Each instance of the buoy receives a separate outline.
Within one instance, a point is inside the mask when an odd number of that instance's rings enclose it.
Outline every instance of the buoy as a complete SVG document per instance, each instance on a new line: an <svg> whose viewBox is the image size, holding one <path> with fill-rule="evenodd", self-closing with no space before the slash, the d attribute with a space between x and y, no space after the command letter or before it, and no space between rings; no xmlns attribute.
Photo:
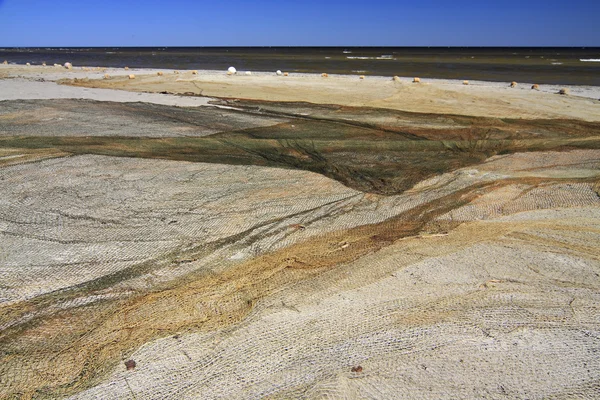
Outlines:
<svg viewBox="0 0 600 400"><path fill-rule="evenodd" d="M421 82L420 78L416 77L413 79L413 83L419 83Z"/></svg>
<svg viewBox="0 0 600 400"><path fill-rule="evenodd" d="M129 67L126 66L125 68L124 66L124 70L129 70Z"/></svg>
<svg viewBox="0 0 600 400"><path fill-rule="evenodd" d="M511 81L510 87L513 88L517 86L517 82L513 81L512 83Z"/></svg>
<svg viewBox="0 0 600 400"><path fill-rule="evenodd" d="M163 76L163 72L160 71L158 72L157 73L158 76Z"/></svg>
<svg viewBox="0 0 600 400"><path fill-rule="evenodd" d="M565 88L561 88L559 91L559 94L562 95L567 95L569 93L569 89Z"/></svg>
<svg viewBox="0 0 600 400"><path fill-rule="evenodd" d="M252 75L251 71L247 71L246 70L245 75L249 76Z"/></svg>
<svg viewBox="0 0 600 400"><path fill-rule="evenodd" d="M133 79L135 79L135 75L133 74L129 74L128 77L130 80Z"/></svg>
<svg viewBox="0 0 600 400"><path fill-rule="evenodd" d="M109 74L104 74L104 79L109 79L110 78Z"/></svg>
<svg viewBox="0 0 600 400"><path fill-rule="evenodd" d="M233 66L232 66L228 68L228 73L232 75L237 73L236 67L235 69Z"/></svg>
<svg viewBox="0 0 600 400"><path fill-rule="evenodd" d="M288 72L284 72L283 76L287 77L288 75L289 77L289 73Z"/></svg>
<svg viewBox="0 0 600 400"><path fill-rule="evenodd" d="M393 77L393 81L398 82L402 81L400 79L400 77L396 76L395 76Z"/></svg>
<svg viewBox="0 0 600 400"><path fill-rule="evenodd" d="M278 70L276 72L277 77L278 76L282 76L283 75L282 71Z"/></svg>
<svg viewBox="0 0 600 400"><path fill-rule="evenodd" d="M30 63L26 63L26 66L31 66L31 64Z"/></svg>
<svg viewBox="0 0 600 400"><path fill-rule="evenodd" d="M65 63L64 66L65 68L70 70L71 69L73 68L73 65L69 62Z"/></svg>
<svg viewBox="0 0 600 400"><path fill-rule="evenodd" d="M8 61L6 59L3 63L3 65L8 65Z"/></svg>
<svg viewBox="0 0 600 400"><path fill-rule="evenodd" d="M464 80L466 81L463 81L463 85L469 85L469 81L468 80Z"/></svg>
<svg viewBox="0 0 600 400"><path fill-rule="evenodd" d="M192 73L192 74L197 75L198 73L198 71L197 70L193 70Z"/></svg>
<svg viewBox="0 0 600 400"><path fill-rule="evenodd" d="M327 73L323 73L321 76L324 78L328 78L328 74Z"/></svg>
<svg viewBox="0 0 600 400"><path fill-rule="evenodd" d="M539 85L537 84L533 84L531 88L533 90L539 90Z"/></svg>
<svg viewBox="0 0 600 400"><path fill-rule="evenodd" d="M362 74L359 78L359 79L364 80L365 78L364 74L363 76Z"/></svg>
<svg viewBox="0 0 600 400"><path fill-rule="evenodd" d="M42 66L46 66L46 62L44 62L43 61Z"/></svg>
<svg viewBox="0 0 600 400"><path fill-rule="evenodd" d="M175 70L174 73L175 74L179 74L179 71Z"/></svg>

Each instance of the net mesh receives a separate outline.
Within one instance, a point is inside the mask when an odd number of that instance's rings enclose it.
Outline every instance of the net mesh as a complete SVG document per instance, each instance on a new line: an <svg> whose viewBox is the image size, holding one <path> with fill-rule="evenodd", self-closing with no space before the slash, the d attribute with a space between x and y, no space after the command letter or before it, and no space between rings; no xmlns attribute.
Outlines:
<svg viewBox="0 0 600 400"><path fill-rule="evenodd" d="M88 148L127 155L135 146L136 156L149 157L173 145L181 146L169 158L198 162L196 155L215 157L212 164L101 155L65 155L77 142L54 141L58 148L46 153L27 152L47 138L5 138L23 146L7 155L34 157L0 169L0 277L0 397L5 398L288 398L596 398L600 388L600 300L598 150L517 153L486 158L477 141L445 149L457 159L445 158L435 176L424 180L413 161L442 155L406 135L390 144L385 132L380 154L358 143L370 127L353 125L340 133L348 136L346 143L285 142L293 124L280 114L279 127L272 129L273 115L258 124L273 149L250 141L254 130L216 135L200 153L195 142L171 142L172 136L153 142L102 141L102 131L81 139ZM157 107L141 120L172 132L194 112L187 110L175 115L179 122L144 120L161 113ZM235 143L227 158L252 165L222 165L222 149ZM323 106L320 119L330 118L332 113L357 112ZM322 122L302 122L306 134L322 129ZM398 181L393 195L382 196L377 185L387 186ZM240 115L222 129L231 130L246 123ZM261 163L293 166L296 170L256 166ZM143 112L147 106L133 105L122 113ZM382 124L382 116L372 111L367 118ZM403 173L388 177L387 163ZM31 129L12 125L13 134ZM443 173L464 164L471 167ZM309 171L315 169L340 181ZM331 127L322 134L337 135Z"/></svg>

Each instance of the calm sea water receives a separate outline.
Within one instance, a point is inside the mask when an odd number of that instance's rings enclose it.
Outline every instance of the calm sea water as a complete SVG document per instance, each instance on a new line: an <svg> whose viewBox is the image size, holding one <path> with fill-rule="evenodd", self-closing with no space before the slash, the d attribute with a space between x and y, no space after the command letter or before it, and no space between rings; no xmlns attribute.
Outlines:
<svg viewBox="0 0 600 400"><path fill-rule="evenodd" d="M49 64L71 62L75 65L113 67L143 67L177 69L200 69L225 70L232 65L239 70L262 71L282 70L291 72L332 73L392 76L417 76L427 78L440 78L497 81L514 81L553 84L576 84L600 86L600 48L412 48L300 47L224 47L167 47L150 48L0 48L0 60L7 60L12 63L25 63L40 64L45 61Z"/></svg>

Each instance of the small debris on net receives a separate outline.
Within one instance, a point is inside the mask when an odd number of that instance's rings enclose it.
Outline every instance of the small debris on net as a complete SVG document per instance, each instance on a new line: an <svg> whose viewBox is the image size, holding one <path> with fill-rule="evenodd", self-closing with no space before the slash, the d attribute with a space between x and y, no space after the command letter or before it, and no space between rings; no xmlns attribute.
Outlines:
<svg viewBox="0 0 600 400"><path fill-rule="evenodd" d="M306 228L307 227L301 224L290 224L289 227L296 230L304 231Z"/></svg>
<svg viewBox="0 0 600 400"><path fill-rule="evenodd" d="M361 373L363 370L362 366L358 365L360 366L356 366L351 369L352 372L357 373Z"/></svg>
<svg viewBox="0 0 600 400"><path fill-rule="evenodd" d="M134 360L130 359L124 363L127 369L127 370L131 370L135 369L136 365L136 362Z"/></svg>

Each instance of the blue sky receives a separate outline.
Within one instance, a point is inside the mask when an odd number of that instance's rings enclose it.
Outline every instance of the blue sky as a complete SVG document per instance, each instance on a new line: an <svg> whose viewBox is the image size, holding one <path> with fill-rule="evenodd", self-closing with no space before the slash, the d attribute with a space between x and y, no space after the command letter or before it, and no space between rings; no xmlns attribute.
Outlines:
<svg viewBox="0 0 600 400"><path fill-rule="evenodd" d="M439 0L373 0L369 1L309 0L304 1L266 0L245 1L239 0L173 0L169 1L139 0L68 1L64 0L0 0L0 47L19 46L332 46L600 46L600 0L543 1L535 0L506 1L474 0L443 1Z"/></svg>

